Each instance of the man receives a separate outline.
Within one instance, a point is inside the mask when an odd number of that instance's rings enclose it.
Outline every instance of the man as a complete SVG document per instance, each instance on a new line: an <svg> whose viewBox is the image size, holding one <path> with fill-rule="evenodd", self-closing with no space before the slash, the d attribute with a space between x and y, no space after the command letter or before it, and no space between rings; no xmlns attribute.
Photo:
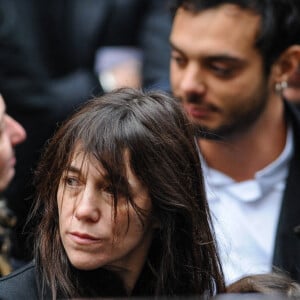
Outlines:
<svg viewBox="0 0 300 300"><path fill-rule="evenodd" d="M26 136L24 128L16 121L6 113L6 109L4 101L0 94L0 193L4 190L12 179L15 173L15 169L16 159L14 153L14 146L15 146L25 140ZM9 229L15 225L16 221L15 217L6 206L5 200L0 196L0 276L7 274L12 270L8 261L8 255L10 243L9 238Z"/></svg>
<svg viewBox="0 0 300 300"><path fill-rule="evenodd" d="M300 56L300 46L296 45L300 35L300 22L299 9L289 0L268 1L264 0L227 1L195 0L184 0L175 2L173 25L170 38L172 48L171 63L171 84L174 95L178 97L191 120L199 130L198 142L204 169L208 200L212 213L227 284L247 274L267 272L274 266L287 271L295 279L300 280L300 242L295 232L300 220L300 117L294 107L281 99L288 79L298 67Z"/></svg>

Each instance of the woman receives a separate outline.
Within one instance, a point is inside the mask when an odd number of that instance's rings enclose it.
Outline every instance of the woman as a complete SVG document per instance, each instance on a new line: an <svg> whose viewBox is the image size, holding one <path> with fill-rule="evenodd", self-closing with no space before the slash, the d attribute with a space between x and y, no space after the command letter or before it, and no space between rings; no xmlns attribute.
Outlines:
<svg viewBox="0 0 300 300"><path fill-rule="evenodd" d="M18 299L16 287L22 284L22 297L41 298L112 296L160 296L206 294L211 295L224 289L223 277L211 228L211 223L203 186L201 168L189 123L175 100L164 94L157 92L144 93L133 89L121 89L90 101L69 119L58 131L50 142L42 158L36 174L37 197L32 215L37 225L34 250L35 259L32 264L0 281L0 299Z"/></svg>

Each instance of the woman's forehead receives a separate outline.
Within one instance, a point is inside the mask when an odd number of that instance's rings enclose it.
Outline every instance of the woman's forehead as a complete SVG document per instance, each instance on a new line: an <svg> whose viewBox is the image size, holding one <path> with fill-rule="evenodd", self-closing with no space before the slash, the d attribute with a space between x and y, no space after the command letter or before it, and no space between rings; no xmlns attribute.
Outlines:
<svg viewBox="0 0 300 300"><path fill-rule="evenodd" d="M75 171L82 174L86 176L88 172L92 172L102 177L107 177L107 172L99 160L97 160L95 156L92 154L85 151L81 148L82 149L74 149L73 153L71 154L70 158L66 171Z"/></svg>
<svg viewBox="0 0 300 300"><path fill-rule="evenodd" d="M109 162L110 163L109 167L114 173L118 170L120 174L124 172L127 174L132 173L130 162L130 154L128 150L120 150L120 153L117 153L118 158L115 162L111 159L116 155L110 152L111 157L107 157L107 152L106 155L99 153L95 153L87 151L82 144L77 143L74 148L70 155L68 164L67 169L68 169L72 166L78 168L83 168L85 169L91 166L95 167L101 175L107 174L107 169L103 166L102 161L105 165Z"/></svg>
<svg viewBox="0 0 300 300"><path fill-rule="evenodd" d="M71 156L69 165L67 169L70 170L80 170L83 174L89 172L93 169L99 174L99 176L107 178L109 174L98 159L91 153L89 153L83 149L82 145L76 145L73 152ZM140 181L137 177L131 166L130 152L127 148L120 153L123 159L123 164L122 162L123 168L121 165L115 166L119 173L118 175L121 177L125 176L128 183L131 188L138 189L142 188L142 185ZM122 173L125 172L125 174Z"/></svg>

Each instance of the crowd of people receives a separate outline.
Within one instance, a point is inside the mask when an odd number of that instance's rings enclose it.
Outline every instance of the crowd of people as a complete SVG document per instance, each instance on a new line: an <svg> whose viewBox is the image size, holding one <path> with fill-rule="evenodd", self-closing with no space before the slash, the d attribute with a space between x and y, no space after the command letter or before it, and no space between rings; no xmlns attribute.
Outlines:
<svg viewBox="0 0 300 300"><path fill-rule="evenodd" d="M0 273L2 256L5 267L0 280L0 299L47 299L88 297L211 296L224 293L250 293L281 294L300 297L300 114L296 95L299 84L300 48L300 6L297 0L231 0L111 1L92 1L88 5L78 1L59 1L49 10L42 1L32 0L25 3L1 1L5 15L0 36L1 89L9 112L26 128L27 136L22 126L6 114L4 101L1 97L2 117L0 143L0 189L4 194L5 217L0 219ZM19 144L16 148L17 164L15 180L7 187L14 175L15 158L13 148ZM20 18L25 9L33 18Z"/></svg>

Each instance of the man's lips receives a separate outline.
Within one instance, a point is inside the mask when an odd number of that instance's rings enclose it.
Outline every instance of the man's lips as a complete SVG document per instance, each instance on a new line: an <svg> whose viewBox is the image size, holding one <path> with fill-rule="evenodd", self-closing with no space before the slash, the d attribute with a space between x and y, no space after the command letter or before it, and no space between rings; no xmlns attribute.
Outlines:
<svg viewBox="0 0 300 300"><path fill-rule="evenodd" d="M191 106L187 105L185 108L188 114L193 117L196 118L202 118L206 117L210 112L211 114L211 110L204 107Z"/></svg>
<svg viewBox="0 0 300 300"><path fill-rule="evenodd" d="M93 244L98 243L102 241L102 239L85 233L75 232L70 232L69 235L72 240L78 244L86 245L89 244Z"/></svg>

